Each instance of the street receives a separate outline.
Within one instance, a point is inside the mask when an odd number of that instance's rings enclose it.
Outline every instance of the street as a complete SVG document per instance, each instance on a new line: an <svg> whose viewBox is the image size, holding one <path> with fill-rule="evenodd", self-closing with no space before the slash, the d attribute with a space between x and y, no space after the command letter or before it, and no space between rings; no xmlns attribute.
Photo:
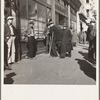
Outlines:
<svg viewBox="0 0 100 100"><path fill-rule="evenodd" d="M77 44L76 48L75 46L72 52L72 56L71 58L67 57L63 59L61 59L58 57L49 57L49 55L44 53L39 54L33 59L32 60L23 58L22 60L15 64L12 64L12 70L5 70L4 73L4 83L7 84L48 84L71 85L95 85L96 83L96 65L91 62L88 58L88 54L87 56L88 50L88 44Z"/></svg>

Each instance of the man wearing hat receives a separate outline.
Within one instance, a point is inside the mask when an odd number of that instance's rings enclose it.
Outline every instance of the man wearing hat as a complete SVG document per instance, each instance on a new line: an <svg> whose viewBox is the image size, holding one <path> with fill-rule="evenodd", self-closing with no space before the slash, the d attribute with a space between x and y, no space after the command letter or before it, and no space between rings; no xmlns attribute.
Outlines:
<svg viewBox="0 0 100 100"><path fill-rule="evenodd" d="M46 54L49 53L50 40L49 28L50 30L48 23L47 23L43 33L45 36L45 52Z"/></svg>
<svg viewBox="0 0 100 100"><path fill-rule="evenodd" d="M12 63L16 62L15 61L15 42L16 34L16 30L14 26L12 24L14 18L12 16L8 16L10 17L7 17L7 22L4 26L4 40L7 45L7 62L6 63L7 69L10 69L11 62ZM6 48L5 47L5 49L6 49ZM5 57L5 59L6 59L6 58Z"/></svg>
<svg viewBox="0 0 100 100"><path fill-rule="evenodd" d="M88 27L87 32L87 40L89 43L88 56L89 58L93 58L93 55L91 53L92 43L91 39L92 41L91 36L92 35L90 35L93 29L93 27L94 23L91 21Z"/></svg>
<svg viewBox="0 0 100 100"><path fill-rule="evenodd" d="M28 36L27 47L28 50L26 58L29 59L31 59L35 57L36 55L36 51L37 49L35 36L34 27L34 21L33 20L29 20L29 25L27 29L25 30L26 34L27 38Z"/></svg>
<svg viewBox="0 0 100 100"><path fill-rule="evenodd" d="M72 35L70 29L70 27L69 29L65 23L64 22L63 29L63 34L61 44L61 53L60 58L65 58L66 56L66 52L68 52L68 56L71 57L71 50L73 50L72 41Z"/></svg>
<svg viewBox="0 0 100 100"><path fill-rule="evenodd" d="M54 24L51 20L48 25L49 29L50 27L50 32L51 42L51 46L50 55L53 57L57 57L58 56L57 51L57 46L56 45L58 40L59 32L58 27L54 25Z"/></svg>

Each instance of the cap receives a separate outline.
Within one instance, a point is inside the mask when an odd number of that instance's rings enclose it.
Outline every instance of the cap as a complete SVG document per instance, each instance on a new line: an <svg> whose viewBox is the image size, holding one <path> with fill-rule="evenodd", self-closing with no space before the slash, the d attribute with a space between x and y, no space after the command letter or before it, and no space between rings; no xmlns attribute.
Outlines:
<svg viewBox="0 0 100 100"><path fill-rule="evenodd" d="M67 23L64 23L63 26L66 27L67 27Z"/></svg>
<svg viewBox="0 0 100 100"><path fill-rule="evenodd" d="M51 22L47 23L48 25L48 26L55 23L52 22L54 21L49 21Z"/></svg>
<svg viewBox="0 0 100 100"><path fill-rule="evenodd" d="M31 20L30 19L29 24L34 24L34 22L35 21Z"/></svg>
<svg viewBox="0 0 100 100"><path fill-rule="evenodd" d="M9 16L8 15L7 20L12 19L13 21L14 17L13 16Z"/></svg>

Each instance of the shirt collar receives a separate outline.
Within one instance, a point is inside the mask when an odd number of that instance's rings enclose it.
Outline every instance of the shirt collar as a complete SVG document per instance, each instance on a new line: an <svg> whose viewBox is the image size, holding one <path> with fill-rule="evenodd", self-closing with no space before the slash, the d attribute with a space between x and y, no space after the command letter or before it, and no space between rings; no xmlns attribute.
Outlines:
<svg viewBox="0 0 100 100"><path fill-rule="evenodd" d="M12 26L13 25L8 23L8 26Z"/></svg>

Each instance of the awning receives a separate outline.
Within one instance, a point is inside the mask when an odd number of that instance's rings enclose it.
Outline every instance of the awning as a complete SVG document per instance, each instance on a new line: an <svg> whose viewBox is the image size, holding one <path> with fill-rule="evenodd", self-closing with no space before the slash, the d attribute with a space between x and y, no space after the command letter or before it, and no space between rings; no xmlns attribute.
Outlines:
<svg viewBox="0 0 100 100"><path fill-rule="evenodd" d="M86 23L87 18L83 13L79 13L80 20L81 20Z"/></svg>
<svg viewBox="0 0 100 100"><path fill-rule="evenodd" d="M80 7L82 4L80 1L81 0L66 0L66 1L74 10L78 11Z"/></svg>

